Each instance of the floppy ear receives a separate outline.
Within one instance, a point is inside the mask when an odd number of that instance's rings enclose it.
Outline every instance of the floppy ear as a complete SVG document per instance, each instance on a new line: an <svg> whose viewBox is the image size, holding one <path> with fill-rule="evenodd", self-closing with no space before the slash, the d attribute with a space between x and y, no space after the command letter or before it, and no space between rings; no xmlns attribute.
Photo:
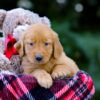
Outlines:
<svg viewBox="0 0 100 100"><path fill-rule="evenodd" d="M18 52L20 56L20 57L24 56L24 48L23 41L21 40L17 42L17 44L16 42L14 46Z"/></svg>
<svg viewBox="0 0 100 100"><path fill-rule="evenodd" d="M20 40L16 43L15 44L14 46L18 52L20 56L20 57L24 56L24 45L22 40Z"/></svg>
<svg viewBox="0 0 100 100"><path fill-rule="evenodd" d="M54 58L56 58L56 59L60 56L63 51L63 48L59 40L57 33L53 32L54 34Z"/></svg>
<svg viewBox="0 0 100 100"><path fill-rule="evenodd" d="M25 55L24 46L24 40L25 32L24 32L20 34L19 40L15 43L14 47L15 47L21 58L22 57Z"/></svg>

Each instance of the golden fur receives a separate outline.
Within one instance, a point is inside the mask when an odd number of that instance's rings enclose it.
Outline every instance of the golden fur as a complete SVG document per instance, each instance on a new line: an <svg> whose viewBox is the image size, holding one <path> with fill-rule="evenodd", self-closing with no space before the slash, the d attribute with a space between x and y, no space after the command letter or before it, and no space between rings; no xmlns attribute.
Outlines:
<svg viewBox="0 0 100 100"><path fill-rule="evenodd" d="M22 35L20 39L15 45L15 46L19 53L22 59L21 66L23 67L24 71L24 73L28 74L32 74L37 80L41 87L49 88L52 84L53 83L52 79L61 78L66 77L64 76L68 76L70 77L74 75L79 70L77 66L73 60L66 56L63 50L63 48L59 40L58 36L52 29L47 26L43 24L36 24L29 26L29 27ZM42 60L41 61L37 61L36 58L37 55L42 56Z"/></svg>

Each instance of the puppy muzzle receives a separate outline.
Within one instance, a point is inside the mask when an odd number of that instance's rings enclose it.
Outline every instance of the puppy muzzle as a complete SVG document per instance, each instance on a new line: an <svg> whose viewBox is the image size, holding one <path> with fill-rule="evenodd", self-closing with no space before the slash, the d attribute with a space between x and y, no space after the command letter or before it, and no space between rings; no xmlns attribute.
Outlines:
<svg viewBox="0 0 100 100"><path fill-rule="evenodd" d="M43 57L41 54L36 54L35 58L37 62L38 60L38 62L42 61Z"/></svg>

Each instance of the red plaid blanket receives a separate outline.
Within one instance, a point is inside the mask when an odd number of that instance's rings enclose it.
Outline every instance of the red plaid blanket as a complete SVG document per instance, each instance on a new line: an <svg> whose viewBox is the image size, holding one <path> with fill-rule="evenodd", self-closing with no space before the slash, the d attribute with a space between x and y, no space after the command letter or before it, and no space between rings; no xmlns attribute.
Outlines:
<svg viewBox="0 0 100 100"><path fill-rule="evenodd" d="M90 75L83 71L79 71L78 73L71 78L66 78L58 80L55 80L53 85L50 89L46 89L41 87L37 84L37 82L34 77L27 75L14 75L0 74L0 100L91 100L91 99L93 96L95 91L92 79L90 76Z"/></svg>

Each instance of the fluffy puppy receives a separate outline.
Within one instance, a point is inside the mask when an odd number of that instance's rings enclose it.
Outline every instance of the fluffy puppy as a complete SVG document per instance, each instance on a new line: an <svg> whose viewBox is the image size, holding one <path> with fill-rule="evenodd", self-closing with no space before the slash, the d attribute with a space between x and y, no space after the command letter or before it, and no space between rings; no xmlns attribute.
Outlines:
<svg viewBox="0 0 100 100"><path fill-rule="evenodd" d="M41 86L45 88L49 88L52 84L53 83L53 79L60 78L62 78L66 76L70 77L72 76L79 71L78 67L77 66L73 60L66 56L63 50L63 48L59 40L57 33L54 32L51 28L46 25L42 24L35 24L30 26L29 26L27 30L23 33L19 40L15 45L15 47L18 51L20 56L21 56L22 61L21 62L21 66L23 67L25 75L26 74L30 74L34 76L39 84Z"/></svg>

